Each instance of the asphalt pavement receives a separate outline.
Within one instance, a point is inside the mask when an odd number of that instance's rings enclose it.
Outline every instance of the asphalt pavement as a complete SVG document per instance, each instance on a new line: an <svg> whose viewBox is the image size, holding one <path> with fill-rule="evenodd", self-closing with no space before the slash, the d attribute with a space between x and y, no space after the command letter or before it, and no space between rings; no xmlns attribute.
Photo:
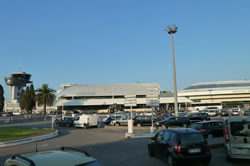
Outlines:
<svg viewBox="0 0 250 166"><path fill-rule="evenodd" d="M60 131L60 135L58 137L34 143L30 143L11 147L4 148L0 148L0 165L2 165L5 159L15 154L20 154L34 152L37 145L38 151L41 151L57 149L63 146L73 147L85 150L100 161L104 166L127 166L135 166L140 165L149 166L154 165L161 166L166 165L166 162L160 159L153 157L149 157L147 150L147 144L149 140L148 138L144 139L125 139L124 136L127 131L127 127L116 127L94 128L85 130L80 128L70 128L62 127L57 129L61 130ZM249 160L235 160L231 163L227 163L225 149L222 147L210 150L212 151L212 160L210 165L213 166L221 165L226 166L249 166ZM50 121L42 121L40 122L35 122L18 124L18 126L31 127L43 128L47 128L51 127ZM143 127L141 128L135 128L134 132L148 132L150 127ZM190 165L201 165L198 163L193 163Z"/></svg>

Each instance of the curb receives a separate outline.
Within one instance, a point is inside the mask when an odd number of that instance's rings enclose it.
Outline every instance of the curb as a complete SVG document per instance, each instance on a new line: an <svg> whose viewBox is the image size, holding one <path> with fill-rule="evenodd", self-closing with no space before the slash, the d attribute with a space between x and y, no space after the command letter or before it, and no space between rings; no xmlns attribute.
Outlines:
<svg viewBox="0 0 250 166"><path fill-rule="evenodd" d="M136 139L141 138L151 138L157 133L125 133L125 138L135 139L138 138Z"/></svg>
<svg viewBox="0 0 250 166"><path fill-rule="evenodd" d="M57 129L56 132L41 136L34 137L30 138L28 138L17 140L4 142L0 142L0 148L5 147L13 146L23 144L34 142L48 139L53 138L59 135L59 133Z"/></svg>

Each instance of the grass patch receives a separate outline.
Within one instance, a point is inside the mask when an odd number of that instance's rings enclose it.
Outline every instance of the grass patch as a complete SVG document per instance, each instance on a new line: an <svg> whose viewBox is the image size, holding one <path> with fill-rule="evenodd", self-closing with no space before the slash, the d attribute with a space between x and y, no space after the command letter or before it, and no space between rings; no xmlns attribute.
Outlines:
<svg viewBox="0 0 250 166"><path fill-rule="evenodd" d="M27 138L38 136L48 134L55 132L55 130L45 129L33 129L29 128L13 127L0 127L0 142L3 142L15 140Z"/></svg>

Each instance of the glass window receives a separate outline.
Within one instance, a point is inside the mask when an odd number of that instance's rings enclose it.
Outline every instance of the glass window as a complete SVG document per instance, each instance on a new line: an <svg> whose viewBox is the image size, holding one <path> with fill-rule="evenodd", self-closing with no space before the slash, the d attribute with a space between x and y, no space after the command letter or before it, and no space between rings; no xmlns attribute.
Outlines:
<svg viewBox="0 0 250 166"><path fill-rule="evenodd" d="M176 139L177 135L175 133L171 133L170 143L172 144L176 143Z"/></svg>
<svg viewBox="0 0 250 166"><path fill-rule="evenodd" d="M192 128L195 129L203 129L204 127L204 125L200 123L196 123L192 125Z"/></svg>
<svg viewBox="0 0 250 166"><path fill-rule="evenodd" d="M164 132L163 137L164 142L165 141L169 141L171 136L171 132L166 132L168 131Z"/></svg>
<svg viewBox="0 0 250 166"><path fill-rule="evenodd" d="M181 135L181 144L183 145L187 145L197 143L204 142L204 138L202 134L200 133L187 133L189 134L185 134Z"/></svg>
<svg viewBox="0 0 250 166"><path fill-rule="evenodd" d="M164 132L162 131L160 131L157 135L156 139L157 137L157 140L162 140Z"/></svg>
<svg viewBox="0 0 250 166"><path fill-rule="evenodd" d="M250 122L231 122L230 125L231 130L231 134L234 136L250 136Z"/></svg>

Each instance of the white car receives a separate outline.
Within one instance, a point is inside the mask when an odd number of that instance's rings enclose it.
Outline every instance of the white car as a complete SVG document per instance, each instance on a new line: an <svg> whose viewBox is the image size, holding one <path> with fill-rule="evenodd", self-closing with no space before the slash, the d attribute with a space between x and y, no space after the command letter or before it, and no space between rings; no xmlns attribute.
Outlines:
<svg viewBox="0 0 250 166"><path fill-rule="evenodd" d="M21 115L21 112L16 112L18 111L14 112L13 111L13 115L17 115L15 116Z"/></svg>
<svg viewBox="0 0 250 166"><path fill-rule="evenodd" d="M208 110L208 112L207 112L209 116L216 116L217 114L215 110Z"/></svg>
<svg viewBox="0 0 250 166"><path fill-rule="evenodd" d="M233 108L231 112L232 115L234 116L238 116L239 115L239 111L238 108Z"/></svg>
<svg viewBox="0 0 250 166"><path fill-rule="evenodd" d="M227 158L229 161L233 158L246 159L250 159L250 143L249 145L250 139L250 117L244 116L238 116L234 117L230 117L224 121L225 130L224 128L225 141L225 145L227 153Z"/></svg>

